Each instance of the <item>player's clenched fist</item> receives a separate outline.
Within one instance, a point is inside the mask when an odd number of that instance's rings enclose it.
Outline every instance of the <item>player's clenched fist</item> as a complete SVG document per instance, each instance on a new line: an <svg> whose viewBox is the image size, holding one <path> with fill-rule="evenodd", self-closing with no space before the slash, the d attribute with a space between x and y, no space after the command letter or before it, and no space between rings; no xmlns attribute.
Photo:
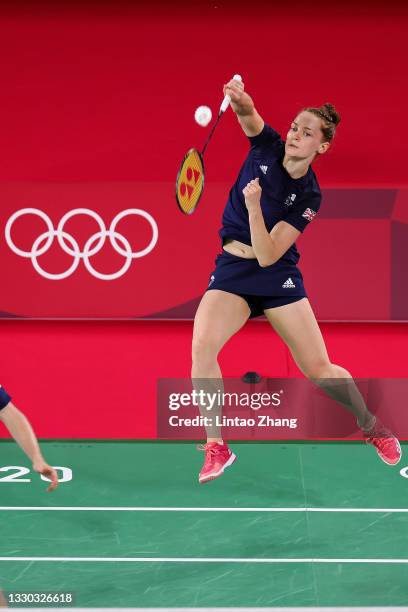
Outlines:
<svg viewBox="0 0 408 612"><path fill-rule="evenodd" d="M259 183L259 178L254 178L256 179L250 181L243 190L243 194L245 199L245 203L248 211L254 210L259 208L261 199L262 189Z"/></svg>

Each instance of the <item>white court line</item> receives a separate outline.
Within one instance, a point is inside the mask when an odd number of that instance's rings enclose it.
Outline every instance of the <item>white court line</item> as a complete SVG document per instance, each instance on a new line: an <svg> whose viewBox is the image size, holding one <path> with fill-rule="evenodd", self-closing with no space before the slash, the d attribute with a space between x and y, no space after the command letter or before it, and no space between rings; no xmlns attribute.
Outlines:
<svg viewBox="0 0 408 612"><path fill-rule="evenodd" d="M289 507L285 508L277 507L177 507L73 507L69 506L65 507L5 506L0 506L0 511L6 511L10 510L15 511L117 511L140 512L347 512L370 513L408 513L408 508L329 508L307 507Z"/></svg>
<svg viewBox="0 0 408 612"><path fill-rule="evenodd" d="M234 608L240 612L357 612L408 612L407 607L337 607L309 607L280 607ZM231 612L232 608L176 608L171 608L79 608L75 608L75 612L107 612L108 609L111 612ZM61 612L61 608L36 608L38 612ZM20 608L20 610L27 610L32 612L32 608Z"/></svg>
<svg viewBox="0 0 408 612"><path fill-rule="evenodd" d="M337 607L308 607L280 607L234 608L240 612L357 612L408 612L407 607ZM75 608L75 612L107 612L108 609L111 612L231 612L232 608L184 608L171 608L79 608ZM61 612L61 608L36 608L38 612ZM32 611L32 608L19 608L22 610Z"/></svg>
<svg viewBox="0 0 408 612"><path fill-rule="evenodd" d="M391 559L387 558L381 559L366 558L368 559L352 558L222 558L170 557L159 557L155 558L145 557L17 557L10 556L6 557L0 557L0 561L19 561L74 562L113 562L117 563L121 562L132 563L254 563L258 564L285 563L349 563L408 564L408 558L404 559Z"/></svg>

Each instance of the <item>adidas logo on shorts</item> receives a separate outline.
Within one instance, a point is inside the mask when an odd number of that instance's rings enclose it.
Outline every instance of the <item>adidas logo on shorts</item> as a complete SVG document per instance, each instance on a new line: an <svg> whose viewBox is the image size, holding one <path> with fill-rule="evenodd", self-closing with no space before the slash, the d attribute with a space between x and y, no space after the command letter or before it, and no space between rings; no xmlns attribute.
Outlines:
<svg viewBox="0 0 408 612"><path fill-rule="evenodd" d="M294 288L296 287L291 278L289 277L284 283L282 286L284 288Z"/></svg>
<svg viewBox="0 0 408 612"><path fill-rule="evenodd" d="M214 281L215 280L215 276L213 275L211 275L210 280L208 287L210 287Z"/></svg>

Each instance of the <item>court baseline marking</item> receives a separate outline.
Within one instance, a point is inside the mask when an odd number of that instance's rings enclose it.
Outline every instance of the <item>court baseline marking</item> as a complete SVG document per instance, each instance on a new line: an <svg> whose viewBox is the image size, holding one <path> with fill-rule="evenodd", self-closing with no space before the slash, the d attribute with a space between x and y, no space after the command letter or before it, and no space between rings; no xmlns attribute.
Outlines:
<svg viewBox="0 0 408 612"><path fill-rule="evenodd" d="M6 557L0 557L0 561L21 561L66 562L112 562L116 563L120 562L135 563L237 563L252 563L256 564L287 563L348 563L402 564L408 564L408 559L377 559L369 558L365 559L353 558L227 558L221 557L217 558L173 557L159 557L155 558L147 557L18 557L8 556Z"/></svg>
<svg viewBox="0 0 408 612"><path fill-rule="evenodd" d="M108 511L149 512L241 512L348 512L371 513L408 513L408 508L330 508L308 507L241 507L142 507L78 507L68 506L64 507L52 506L46 507L38 506L0 506L0 511L102 511Z"/></svg>
<svg viewBox="0 0 408 612"><path fill-rule="evenodd" d="M357 609L360 612L408 612L408 607L359 607L358 608L352 607L320 607L316 608L304 607L276 607L248 608L244 607L234 608L240 612L310 612L314 610L320 612L356 612ZM194 608L189 607L155 608L122 608L109 608L114 612L231 612L232 608L210 608L206 607ZM75 608L75 612L107 612L107 608ZM37 611L52 612L61 612L61 608L48 608L36 608ZM22 608L20 609L32 610L32 608Z"/></svg>

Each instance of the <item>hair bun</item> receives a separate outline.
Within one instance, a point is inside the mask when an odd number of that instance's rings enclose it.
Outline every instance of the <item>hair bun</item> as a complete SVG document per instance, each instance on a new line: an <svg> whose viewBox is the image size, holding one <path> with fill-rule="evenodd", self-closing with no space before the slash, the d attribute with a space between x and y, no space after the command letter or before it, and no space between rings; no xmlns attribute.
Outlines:
<svg viewBox="0 0 408 612"><path fill-rule="evenodd" d="M336 127L340 122L340 116L333 105L329 103L325 103L319 109L323 115L325 115Z"/></svg>

